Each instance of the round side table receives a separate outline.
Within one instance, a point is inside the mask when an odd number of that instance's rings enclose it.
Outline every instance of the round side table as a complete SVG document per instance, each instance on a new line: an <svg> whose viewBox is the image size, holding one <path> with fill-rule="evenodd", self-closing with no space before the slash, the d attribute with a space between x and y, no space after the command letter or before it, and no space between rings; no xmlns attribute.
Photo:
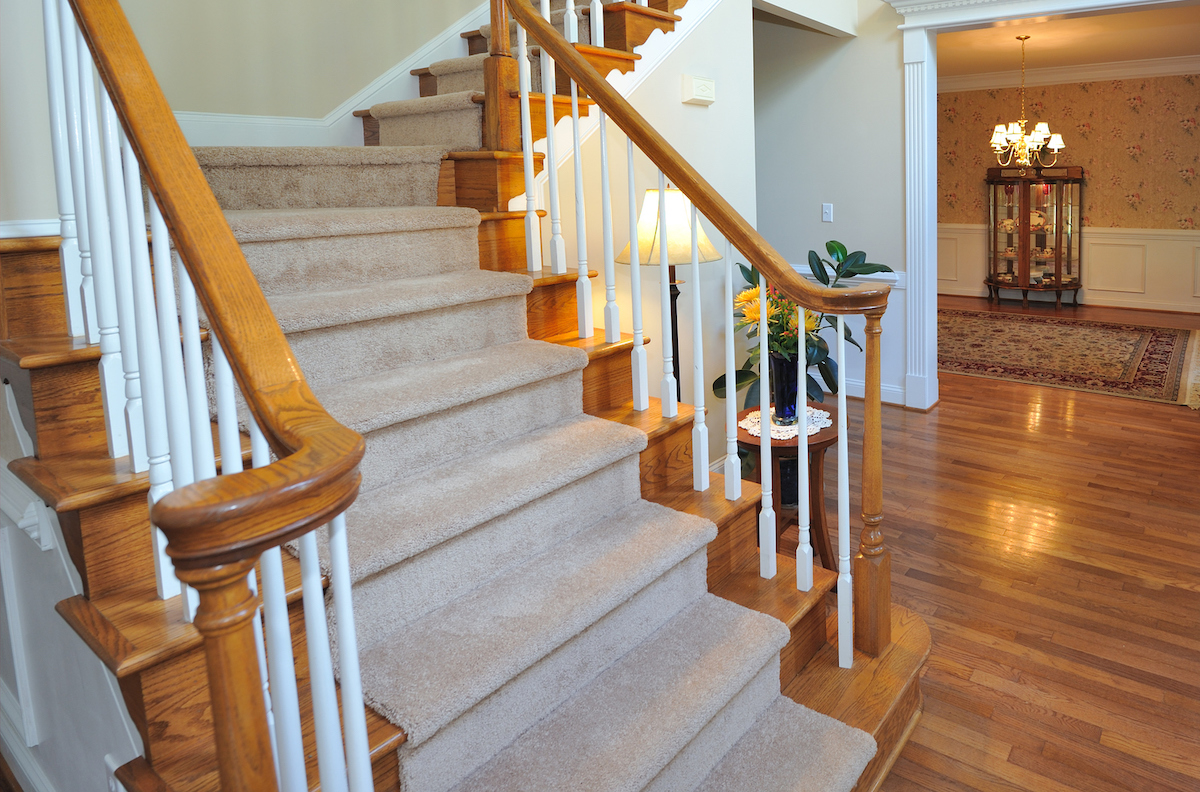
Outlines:
<svg viewBox="0 0 1200 792"><path fill-rule="evenodd" d="M824 452L837 441L838 412L835 405L811 404L816 408L829 412L832 425L807 438L809 471L810 538L815 550L819 554L823 567L836 571L837 563L829 539L824 499ZM780 464L781 459L798 460L798 436L787 440L771 439L773 509L776 515L776 541L791 522L798 519L798 509L782 507ZM761 441L739 425L737 445L758 457L760 453ZM750 408L739 413L737 419L739 423L758 408ZM755 467L754 481L761 482L761 463Z"/></svg>

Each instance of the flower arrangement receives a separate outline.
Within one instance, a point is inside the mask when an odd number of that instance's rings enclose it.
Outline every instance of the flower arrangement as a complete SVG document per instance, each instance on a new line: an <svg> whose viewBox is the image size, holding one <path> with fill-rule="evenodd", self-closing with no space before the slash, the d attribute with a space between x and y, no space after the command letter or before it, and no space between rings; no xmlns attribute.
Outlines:
<svg viewBox="0 0 1200 792"><path fill-rule="evenodd" d="M790 364L793 372L799 352L799 338L804 336L806 368L815 367L831 393L837 393L837 362L830 356L829 343L820 335L826 328L836 328L836 317L805 310L804 330L802 335L798 326L799 306L769 285L765 313L760 305L759 290L760 277L757 270L738 264L747 285L734 299L736 323L735 330L747 329L747 339L756 339L764 320L768 331L768 351L773 359ZM861 275L893 271L889 266L866 262L866 254L860 250L850 253L841 242L831 241L826 244L826 250L832 261L821 258L816 251L809 250L808 263L814 278L824 285L836 288L845 280ZM736 373L735 390L748 389L745 402L747 408L759 402L759 378L755 368L760 361L760 346L754 343L745 362ZM809 400L823 402L825 393L813 374L806 374L806 391ZM719 398L726 398L726 376L722 375L713 382L713 392ZM847 326L844 339L862 350Z"/></svg>

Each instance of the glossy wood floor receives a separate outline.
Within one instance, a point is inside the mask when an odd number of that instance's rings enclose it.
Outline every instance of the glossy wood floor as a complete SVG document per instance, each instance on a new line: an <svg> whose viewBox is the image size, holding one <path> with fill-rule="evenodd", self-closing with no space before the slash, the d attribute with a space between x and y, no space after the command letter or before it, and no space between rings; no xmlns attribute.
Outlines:
<svg viewBox="0 0 1200 792"><path fill-rule="evenodd" d="M1200 413L1182 407L953 375L941 375L939 407L927 415L884 406L885 536L893 555L893 600L922 614L932 631L933 645L923 681L925 713L882 789L888 792L919 790L1006 790L1102 792L1121 790L1200 790ZM851 438L861 433L861 404L851 403ZM1118 320L1151 323L1141 312L1123 312Z"/></svg>

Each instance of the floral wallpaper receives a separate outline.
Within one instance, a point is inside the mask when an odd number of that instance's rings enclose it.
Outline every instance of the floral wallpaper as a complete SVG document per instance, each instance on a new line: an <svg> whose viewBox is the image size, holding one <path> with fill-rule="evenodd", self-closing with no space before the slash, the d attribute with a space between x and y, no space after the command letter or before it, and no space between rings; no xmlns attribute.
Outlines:
<svg viewBox="0 0 1200 792"><path fill-rule="evenodd" d="M1025 91L1030 130L1037 121L1048 121L1052 131L1062 133L1066 146L1057 164L1084 167L1083 226L1195 229L1200 222L1200 75L1173 76L1031 87ZM1021 107L1017 88L942 93L938 95L939 197L938 222L984 224L989 221L984 171L998 164L988 144L994 125L1016 120Z"/></svg>

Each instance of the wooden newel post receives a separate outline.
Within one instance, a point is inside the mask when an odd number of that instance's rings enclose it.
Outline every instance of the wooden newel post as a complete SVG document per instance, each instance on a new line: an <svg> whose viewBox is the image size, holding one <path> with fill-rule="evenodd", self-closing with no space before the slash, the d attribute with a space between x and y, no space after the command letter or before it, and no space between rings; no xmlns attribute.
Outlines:
<svg viewBox="0 0 1200 792"><path fill-rule="evenodd" d="M891 641L890 552L884 547L881 529L882 518L882 470L880 340L882 311L866 313L866 355L862 473L862 515L864 526L860 536L860 548L852 563L854 594L854 642L856 648L872 656L879 656Z"/></svg>
<svg viewBox="0 0 1200 792"><path fill-rule="evenodd" d="M179 578L198 590L200 600L193 624L204 637L210 695L222 792L276 792L277 783L252 624L258 603L250 592L247 577L257 559L250 559L212 568L190 569L176 567Z"/></svg>
<svg viewBox="0 0 1200 792"><path fill-rule="evenodd" d="M519 79L518 65L511 53L510 33L508 13L504 0L490 0L490 17L491 31L488 58L485 63L485 95L483 129L483 150L516 152L521 150Z"/></svg>

